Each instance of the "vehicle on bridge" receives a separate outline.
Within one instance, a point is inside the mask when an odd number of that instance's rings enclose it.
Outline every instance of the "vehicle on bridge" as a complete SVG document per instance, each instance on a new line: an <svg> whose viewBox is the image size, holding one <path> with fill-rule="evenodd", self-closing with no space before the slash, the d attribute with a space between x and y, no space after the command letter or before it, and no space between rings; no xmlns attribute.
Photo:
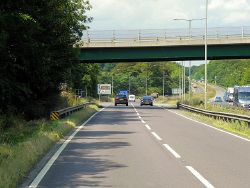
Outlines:
<svg viewBox="0 0 250 188"><path fill-rule="evenodd" d="M153 106L153 97L151 96L143 96L140 101L140 106L147 105Z"/></svg>
<svg viewBox="0 0 250 188"><path fill-rule="evenodd" d="M236 86L234 89L234 96L233 105L241 107L248 109L250 109L250 86Z"/></svg>
<svg viewBox="0 0 250 188"><path fill-rule="evenodd" d="M126 104L127 107L128 105L128 97L125 95L116 95L115 100L115 106L117 106L117 104Z"/></svg>

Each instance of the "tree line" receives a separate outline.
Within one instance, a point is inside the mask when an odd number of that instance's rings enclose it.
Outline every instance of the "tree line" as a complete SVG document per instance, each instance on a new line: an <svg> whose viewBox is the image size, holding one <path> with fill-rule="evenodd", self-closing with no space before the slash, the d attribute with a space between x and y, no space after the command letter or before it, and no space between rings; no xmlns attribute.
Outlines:
<svg viewBox="0 0 250 188"><path fill-rule="evenodd" d="M114 94L117 94L119 90L130 90L130 94L141 95L146 95L146 87L148 96L153 93L159 93L161 96L163 93L163 83L164 85L164 95L172 95L172 88L179 88L180 76L180 72L181 66L174 62L157 62L153 63L145 62L139 62L137 63L120 63L114 64L110 63L102 64L100 65L101 71L99 78L99 83L106 83L111 84L113 79L114 90ZM186 87L188 91L188 84L187 82Z"/></svg>
<svg viewBox="0 0 250 188"><path fill-rule="evenodd" d="M250 60L244 59L240 60L218 60L210 61L207 66L207 68L208 82L213 83L215 83L223 87L232 87L236 85L249 85L250 83ZM193 66L192 69L192 78L198 80L203 80L204 78L204 66L206 65L201 65L199 66Z"/></svg>
<svg viewBox="0 0 250 188"><path fill-rule="evenodd" d="M60 91L60 85L63 83L71 88L88 87L90 94L94 94L97 81L98 66L94 64L79 64L78 57L79 51L75 45L81 38L83 30L87 29L86 24L93 19L85 15L87 11L91 9L90 1L76 0L39 0L41 1L27 0L18 1L10 0L2 0L0 3L0 113L17 113L22 114L28 118L34 118L47 116L48 112L55 107Z"/></svg>

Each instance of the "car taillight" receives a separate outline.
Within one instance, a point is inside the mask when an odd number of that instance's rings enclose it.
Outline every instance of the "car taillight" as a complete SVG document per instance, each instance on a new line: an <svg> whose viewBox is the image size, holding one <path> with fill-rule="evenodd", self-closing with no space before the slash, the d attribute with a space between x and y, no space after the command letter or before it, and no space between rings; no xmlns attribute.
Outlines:
<svg viewBox="0 0 250 188"><path fill-rule="evenodd" d="M115 100L118 100L120 98L116 97Z"/></svg>
<svg viewBox="0 0 250 188"><path fill-rule="evenodd" d="M125 98L126 101L129 99Z"/></svg>

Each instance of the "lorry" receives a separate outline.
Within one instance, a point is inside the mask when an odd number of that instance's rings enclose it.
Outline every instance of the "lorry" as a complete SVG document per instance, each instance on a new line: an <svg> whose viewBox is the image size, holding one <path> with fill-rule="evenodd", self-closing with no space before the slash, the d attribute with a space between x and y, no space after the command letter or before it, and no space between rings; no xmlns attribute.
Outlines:
<svg viewBox="0 0 250 188"><path fill-rule="evenodd" d="M127 98L129 93L128 90L119 90L118 95L126 95Z"/></svg>
<svg viewBox="0 0 250 188"><path fill-rule="evenodd" d="M233 105L241 107L248 109L250 109L250 86L237 86L234 88L234 92Z"/></svg>

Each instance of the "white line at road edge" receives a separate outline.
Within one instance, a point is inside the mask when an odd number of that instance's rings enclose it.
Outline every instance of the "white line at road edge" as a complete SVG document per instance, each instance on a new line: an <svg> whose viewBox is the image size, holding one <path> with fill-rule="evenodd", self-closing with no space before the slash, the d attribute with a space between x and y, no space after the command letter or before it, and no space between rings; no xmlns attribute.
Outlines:
<svg viewBox="0 0 250 188"><path fill-rule="evenodd" d="M155 132L151 132L158 140L162 140L162 138L158 136Z"/></svg>
<svg viewBox="0 0 250 188"><path fill-rule="evenodd" d="M145 127L149 130L151 130L151 127L147 124L145 124Z"/></svg>
<svg viewBox="0 0 250 188"><path fill-rule="evenodd" d="M177 158L181 158L181 156L176 152L168 145L167 144L163 144L166 149L170 152Z"/></svg>
<svg viewBox="0 0 250 188"><path fill-rule="evenodd" d="M143 123L147 123L145 121L141 119L142 124Z"/></svg>
<svg viewBox="0 0 250 188"><path fill-rule="evenodd" d="M140 120L141 118L141 116L137 116L139 117Z"/></svg>
<svg viewBox="0 0 250 188"><path fill-rule="evenodd" d="M186 166L187 169L198 179L208 188L214 188L214 186L209 183L204 177L193 168L190 166Z"/></svg>
<svg viewBox="0 0 250 188"><path fill-rule="evenodd" d="M248 139L237 135L226 131L220 129L204 123L193 119L187 117L181 114L175 112L171 110L167 110L175 114L187 119L203 125L219 131L230 135L238 138L245 141L250 142L250 140Z"/></svg>
<svg viewBox="0 0 250 188"><path fill-rule="evenodd" d="M39 173L33 181L29 186L29 188L36 188L40 182L46 174L55 161L68 144L72 139L79 131L80 130L96 115L105 109L106 108L102 108L99 112L97 112L94 114L80 126L74 131L71 135L62 145L51 158Z"/></svg>

